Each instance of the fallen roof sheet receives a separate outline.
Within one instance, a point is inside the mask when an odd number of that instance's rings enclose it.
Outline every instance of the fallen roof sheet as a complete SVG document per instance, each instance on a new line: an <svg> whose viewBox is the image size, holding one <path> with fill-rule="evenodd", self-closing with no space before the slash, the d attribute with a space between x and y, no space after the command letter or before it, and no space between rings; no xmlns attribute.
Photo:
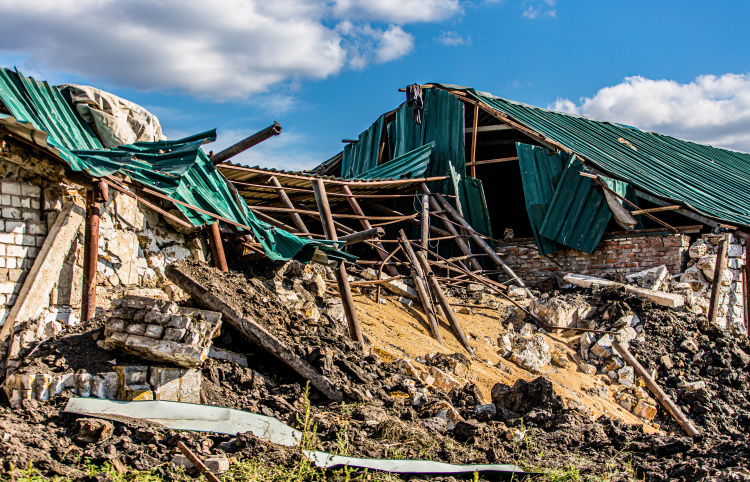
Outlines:
<svg viewBox="0 0 750 482"><path fill-rule="evenodd" d="M104 150L101 144L78 118L57 89L46 83L27 78L21 74L7 69L0 69L0 100L14 117L0 115L0 126L67 162L73 171L82 171L96 178L107 176L118 172L177 201L196 207L250 228L254 236L261 244L267 256L273 260L286 260L294 258L307 263L322 250L328 259L337 263L344 259L352 260L356 258L336 249L338 245L332 242L300 238L258 220L200 148L202 144L215 140L215 131L210 131L174 141L142 142ZM195 227L215 221L213 217L176 202L178 207Z"/></svg>
<svg viewBox="0 0 750 482"><path fill-rule="evenodd" d="M735 224L750 226L750 154L695 143L614 123L599 121L580 116L565 114L511 101L469 88L446 84L433 84L440 88L461 92L554 142L568 148L581 158L606 174L632 183L635 188L658 197L682 204L701 214Z"/></svg>
<svg viewBox="0 0 750 482"><path fill-rule="evenodd" d="M302 433L286 425L275 418L238 410L220 407L167 401L141 401L121 402L102 399L73 397L67 402L64 412L96 417L127 423L131 421L146 421L169 429L219 433L235 436L239 433L249 432L262 440L284 446L298 446L302 439ZM319 451L303 450L304 455L318 467L330 469L348 466L404 474L526 474L519 466L504 464L482 464L456 465L426 460L413 460L371 459L336 455Z"/></svg>

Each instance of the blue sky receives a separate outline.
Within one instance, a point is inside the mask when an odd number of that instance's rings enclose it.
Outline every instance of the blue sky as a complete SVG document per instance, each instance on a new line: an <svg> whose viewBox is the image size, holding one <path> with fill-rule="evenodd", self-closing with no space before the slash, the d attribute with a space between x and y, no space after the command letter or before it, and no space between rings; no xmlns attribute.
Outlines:
<svg viewBox="0 0 750 482"><path fill-rule="evenodd" d="M617 122L721 146L750 152L750 79L748 25L750 2L696 2L528 0L463 1L459 0L277 0L269 3L256 0L160 0L99 0L16 2L0 0L0 64L53 83L91 84L144 106L159 117L167 137L174 138L217 127L220 139L207 149L218 150L278 120L284 132L236 158L240 162L284 169L310 168L341 150L341 139L354 138L382 113L396 107L405 97L396 90L410 83L434 81L467 85L513 100Z"/></svg>

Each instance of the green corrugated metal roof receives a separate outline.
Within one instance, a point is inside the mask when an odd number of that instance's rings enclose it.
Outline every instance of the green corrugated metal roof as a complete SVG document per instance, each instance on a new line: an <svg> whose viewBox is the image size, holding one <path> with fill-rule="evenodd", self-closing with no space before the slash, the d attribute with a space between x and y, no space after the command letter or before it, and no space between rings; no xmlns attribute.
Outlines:
<svg viewBox="0 0 750 482"><path fill-rule="evenodd" d="M750 226L750 154L717 148L617 124L551 111L520 103L514 102L468 88L443 84L444 88L462 90L486 105L503 113L519 123L568 148L594 166L607 174L630 182L636 188L661 198L680 203L701 214L735 224Z"/></svg>
<svg viewBox="0 0 750 482"><path fill-rule="evenodd" d="M353 179L362 180L390 179L413 178L417 178L422 177L429 164L431 152L435 145L434 141L426 145L413 150L388 162L353 177Z"/></svg>
<svg viewBox="0 0 750 482"><path fill-rule="evenodd" d="M119 172L176 200L184 202L249 227L269 257L274 260L286 260L293 257L306 263L322 252L332 261L357 258L337 250L335 242L312 240L298 237L258 220L243 200L223 177L200 148L203 143L215 140L215 130L175 141L143 142L105 150L80 121L58 91L44 82L39 82L7 69L0 69L0 99L14 117L0 116L0 125L58 156L69 163L72 170L85 172L94 177L102 177ZM214 218L177 204L177 206L195 227L212 222Z"/></svg>

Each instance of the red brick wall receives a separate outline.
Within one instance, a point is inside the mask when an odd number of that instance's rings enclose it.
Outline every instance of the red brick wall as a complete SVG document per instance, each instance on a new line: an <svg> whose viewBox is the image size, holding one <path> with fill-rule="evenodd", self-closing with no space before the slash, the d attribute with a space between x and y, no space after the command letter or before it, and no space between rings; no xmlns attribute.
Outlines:
<svg viewBox="0 0 750 482"><path fill-rule="evenodd" d="M496 248L497 253L518 275L528 283L535 283L555 274L563 275L569 272L594 276L601 276L608 273L626 275L664 264L668 267L671 274L681 273L687 261L687 251L691 240L685 235L660 232L632 234L618 233L606 234L593 253L589 254L569 249L549 255L559 266L545 257L540 255L532 238L521 239Z"/></svg>

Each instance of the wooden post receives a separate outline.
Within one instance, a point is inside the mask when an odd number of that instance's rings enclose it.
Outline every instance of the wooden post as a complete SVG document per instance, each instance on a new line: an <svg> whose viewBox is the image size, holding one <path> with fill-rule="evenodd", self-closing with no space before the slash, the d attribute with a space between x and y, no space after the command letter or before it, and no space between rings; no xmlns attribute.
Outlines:
<svg viewBox="0 0 750 482"><path fill-rule="evenodd" d="M422 199L422 208L421 231L421 242L422 248L426 249L428 248L429 228L430 221L429 218L429 195L423 192Z"/></svg>
<svg viewBox="0 0 750 482"><path fill-rule="evenodd" d="M675 404L627 349L627 348L617 341L613 341L612 345L628 365L632 366L634 370L642 379L646 385L664 407L681 426L686 433L692 438L696 437L700 433L679 408Z"/></svg>
<svg viewBox="0 0 750 482"><path fill-rule="evenodd" d="M444 314L449 321L455 335L470 355L473 355L473 350L470 345L450 304L427 260L424 251L419 251L416 256L421 266L428 284L441 306Z"/></svg>
<svg viewBox="0 0 750 482"><path fill-rule="evenodd" d="M192 451L180 440L177 445L178 448L183 454L200 473L204 475L209 482L220 482L216 475L212 473Z"/></svg>
<svg viewBox="0 0 750 482"><path fill-rule="evenodd" d="M218 221L216 221L209 226L209 236L210 246L215 266L224 272L229 272L228 267L223 247Z"/></svg>
<svg viewBox="0 0 750 482"><path fill-rule="evenodd" d="M344 184L341 189L347 195L347 199L353 211L359 216L365 216L365 215L359 204L354 196L348 185ZM378 247L377 252L383 261L388 254L388 252L380 242L375 242L376 246ZM386 265L391 276L397 276L399 271L390 263ZM372 227L369 221L364 218L360 218L360 222L365 229L371 229Z"/></svg>
<svg viewBox="0 0 750 482"><path fill-rule="evenodd" d="M474 107L473 125L472 134L471 148L470 159L470 176L476 178L476 152L477 136L478 128L479 106L477 103Z"/></svg>
<svg viewBox="0 0 750 482"><path fill-rule="evenodd" d="M359 323L357 318L353 299L345 267L345 262L342 260L335 272L339 289L341 296L345 313L347 319L350 336L353 340L361 343L364 350L364 342ZM338 240L328 201L324 183L322 179L317 178L313 180L312 184L325 235L328 240Z"/></svg>
<svg viewBox="0 0 750 482"><path fill-rule="evenodd" d="M272 175L269 181L274 187L278 188L277 191L284 205L290 209L295 209L294 205L276 177ZM307 238L311 238L309 231L303 221L299 213L295 212L290 212L290 215L295 225L300 232L307 234Z"/></svg>
<svg viewBox="0 0 750 482"><path fill-rule="evenodd" d="M469 234L474 240L490 257L507 275L526 291L529 297L534 298L531 292L526 287L524 283L514 272L497 254L492 248L473 228L438 192L434 196L443 208L451 214L454 219L467 230Z"/></svg>
<svg viewBox="0 0 750 482"><path fill-rule="evenodd" d="M443 341L439 330L439 326L430 295L423 276L421 269L417 270L419 263L413 250L402 228L400 231L400 241L403 248L412 265L409 269L416 288L430 327L433 337L443 346Z"/></svg>
<svg viewBox="0 0 750 482"><path fill-rule="evenodd" d="M104 201L101 187L102 181L94 182L92 189L87 191L85 227L83 280L82 293L81 322L86 322L91 320L95 317L96 309L96 280L98 257L99 225L101 210L101 202Z"/></svg>
<svg viewBox="0 0 750 482"><path fill-rule="evenodd" d="M468 256L472 254L470 249L464 238L460 235L455 227L450 222L444 222L445 227L451 235L456 237L456 241L463 254ZM430 198L430 204L435 211L440 211L441 209L438 203L431 194L430 190L427 187L423 182L422 187L423 193L427 194ZM482 270L483 268L475 258L469 258L469 262L475 270Z"/></svg>
<svg viewBox="0 0 750 482"><path fill-rule="evenodd" d="M718 246L718 252L715 267L708 313L708 320L709 324L716 322L718 312L723 274L726 264L727 242L727 236L725 235L721 240Z"/></svg>

